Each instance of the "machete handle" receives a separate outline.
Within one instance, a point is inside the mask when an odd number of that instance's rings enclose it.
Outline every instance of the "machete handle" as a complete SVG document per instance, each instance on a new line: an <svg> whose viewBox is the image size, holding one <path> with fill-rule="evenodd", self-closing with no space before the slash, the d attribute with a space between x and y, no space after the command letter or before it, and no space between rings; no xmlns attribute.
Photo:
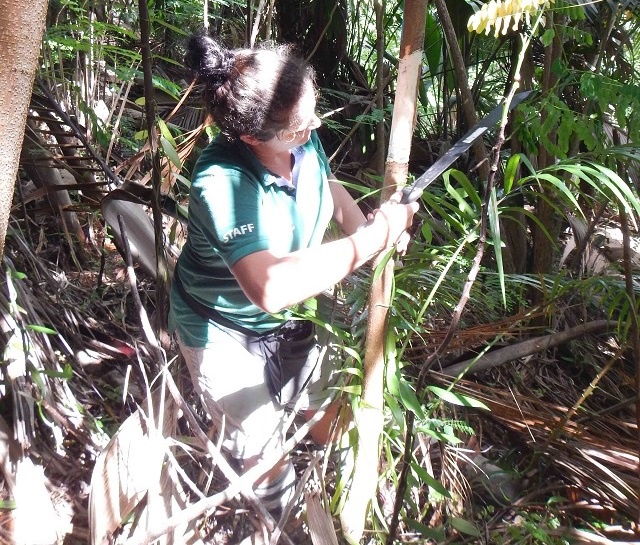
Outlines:
<svg viewBox="0 0 640 545"><path fill-rule="evenodd" d="M399 204L409 204L414 202L418 200L422 194L423 190L416 188L412 185L408 185L402 188L402 196Z"/></svg>

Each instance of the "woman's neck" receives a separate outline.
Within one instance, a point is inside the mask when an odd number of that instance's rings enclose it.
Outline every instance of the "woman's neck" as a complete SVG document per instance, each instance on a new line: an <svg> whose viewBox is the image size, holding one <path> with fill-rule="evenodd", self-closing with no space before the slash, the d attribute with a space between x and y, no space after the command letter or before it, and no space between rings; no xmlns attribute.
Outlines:
<svg viewBox="0 0 640 545"><path fill-rule="evenodd" d="M292 174L293 158L291 153L289 150L274 152L273 150L262 146L249 146L262 164L271 172L276 175L281 177L290 182L292 181Z"/></svg>

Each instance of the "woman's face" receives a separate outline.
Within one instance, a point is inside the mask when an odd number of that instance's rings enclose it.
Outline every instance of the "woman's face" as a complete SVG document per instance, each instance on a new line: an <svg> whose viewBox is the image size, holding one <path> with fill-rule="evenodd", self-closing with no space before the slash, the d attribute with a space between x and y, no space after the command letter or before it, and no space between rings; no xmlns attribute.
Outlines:
<svg viewBox="0 0 640 545"><path fill-rule="evenodd" d="M275 137L291 149L304 144L309 140L311 131L317 128L321 125L321 121L316 113L316 98L315 91L312 84L309 82L305 85L305 89L299 101L293 110L290 119L290 127L278 133Z"/></svg>

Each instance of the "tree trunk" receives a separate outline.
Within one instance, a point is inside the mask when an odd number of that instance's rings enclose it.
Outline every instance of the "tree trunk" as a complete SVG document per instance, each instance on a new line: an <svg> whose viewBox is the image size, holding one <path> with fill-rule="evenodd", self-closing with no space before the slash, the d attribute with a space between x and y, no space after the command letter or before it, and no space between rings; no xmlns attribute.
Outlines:
<svg viewBox="0 0 640 545"><path fill-rule="evenodd" d="M46 0L34 0L30 2L23 2L11 0L0 0L0 77L0 133L3 138L3 151L0 155L0 256L3 252L6 233L24 133L26 117L40 49L48 3Z"/></svg>
<svg viewBox="0 0 640 545"><path fill-rule="evenodd" d="M393 259L390 259L379 277L373 281L369 295L362 398L355 416L358 438L352 483L340 517L345 536L350 543L358 543L362 537L368 505L377 490L380 436L383 428L383 404L385 353L388 314L393 280ZM408 170L408 163L416 116L416 100L421 66L427 5L428 0L418 0L405 3L398 78L385 174L382 201L388 199L395 189L405 184ZM374 262L374 268L381 263L382 254Z"/></svg>
<svg viewBox="0 0 640 545"><path fill-rule="evenodd" d="M508 199L508 203L514 207L514 211L501 219L501 230L504 236L505 247L510 257L507 263L505 258L504 267L505 273L524 274L527 270L527 258L529 245L527 231L527 219L525 213L515 211L517 209L524 209L524 197L518 193L512 193ZM534 66L530 50L526 54L520 74L521 82L521 89L526 90L532 89ZM507 133L512 135L510 140L511 156L522 152L522 146L517 133L513 131L513 127L507 129ZM516 64L517 59L521 51L521 40L515 37L512 41L512 47L511 70ZM522 169L518 166L514 182L520 178ZM510 74L508 81L513 81L514 74ZM513 117L509 123L514 124Z"/></svg>
<svg viewBox="0 0 640 545"><path fill-rule="evenodd" d="M559 232L559 224L557 216L550 203L554 200L554 187L549 184L542 184L542 190L546 196L546 200L542 196L537 199L536 208L536 216L548 231L550 239L536 224L532 224L533 254L533 273L545 275L551 271L554 255L554 248ZM562 46L557 33L553 42L545 50L542 84L543 97L553 92L557 79L552 70L555 61L560 58ZM541 142L538 154L538 169L543 169L555 163L556 157L548 152ZM534 288L531 293L532 302L534 305L542 302L543 293ZM554 29L554 12L550 10L547 14L547 29ZM546 113L543 109L541 116L543 124L546 117ZM549 134L549 139L553 141L555 137L555 131Z"/></svg>

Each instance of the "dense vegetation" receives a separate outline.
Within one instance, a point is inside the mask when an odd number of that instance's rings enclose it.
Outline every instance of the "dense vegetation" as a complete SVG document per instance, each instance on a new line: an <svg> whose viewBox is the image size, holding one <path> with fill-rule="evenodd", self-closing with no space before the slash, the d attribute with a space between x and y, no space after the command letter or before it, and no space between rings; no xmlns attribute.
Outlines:
<svg viewBox="0 0 640 545"><path fill-rule="evenodd" d="M513 83L536 92L513 112L502 132L496 127L425 192L410 252L396 266L385 375L385 422L378 488L366 525L365 543L604 543L635 540L640 502L638 399L640 392L639 274L640 46L638 39L640 4L633 0L478 3L472 0L436 0L429 8L425 23L423 59L409 169L417 177L513 89ZM2 424L12 459L27 459L44 468L44 480L25 498L6 463L3 513L19 527L18 512L26 503L38 508L30 519L46 535L45 505L57 512L59 543L88 543L89 518L118 533L120 542L143 542L145 516L155 528L174 514L193 536L231 543L251 514L251 498L241 495L214 501L234 480L217 459L215 445L202 434L207 422L178 367L177 353L165 331L168 277L184 237L191 167L212 132L182 61L184 37L205 25L232 47L268 40L294 42L316 68L324 126L319 131L335 172L366 209L376 204L383 174L401 52L404 3L377 0L235 1L156 0L139 6L125 1L83 3L72 0L50 2L3 261L2 303L4 343ZM376 271L366 269L328 295L337 311L331 326L344 338L349 400L357 407L361 389L368 288ZM321 499L343 541L338 521L348 477L335 471L335 459L303 441L294 447L308 505ZM149 409L148 392L164 392L162 411ZM192 523L175 506L203 506ZM291 520L280 540L297 540ZM135 455L127 459L126 442L135 445ZM87 513L93 471L93 508ZM108 443L111 455L95 461ZM170 439L159 441L154 425Z"/></svg>

